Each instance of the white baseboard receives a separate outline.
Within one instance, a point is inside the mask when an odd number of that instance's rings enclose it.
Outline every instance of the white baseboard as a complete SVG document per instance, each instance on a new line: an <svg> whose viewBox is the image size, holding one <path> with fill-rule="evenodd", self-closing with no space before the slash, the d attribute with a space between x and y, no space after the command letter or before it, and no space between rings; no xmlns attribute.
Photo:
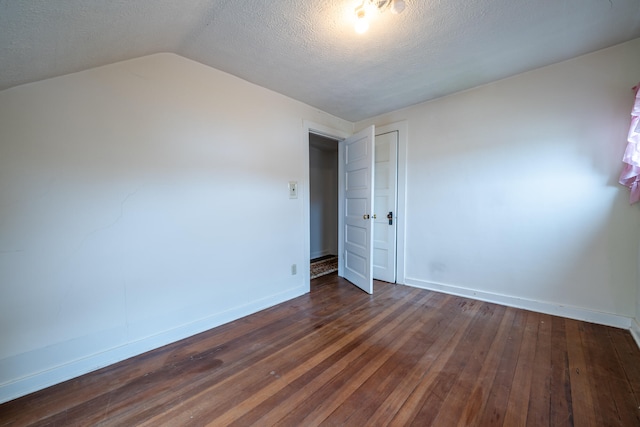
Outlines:
<svg viewBox="0 0 640 427"><path fill-rule="evenodd" d="M163 346L197 334L302 295L309 291L308 286L300 286L224 312L216 313L205 318L144 338L73 360L72 353L80 354L88 348L93 348L100 337L92 336L55 346L37 350L6 359L0 360L0 372L4 372L5 380L0 386L0 404L85 374ZM60 359L61 352L69 355L68 359L56 366L16 378L5 378L18 372L34 372L42 361ZM118 333L109 332L111 337Z"/></svg>
<svg viewBox="0 0 640 427"><path fill-rule="evenodd" d="M418 279L406 278L405 284L410 286L474 299L527 310L552 315L625 329L629 330L631 328L633 319L628 317L560 304L520 298L511 296L465 288L439 283L425 281ZM636 330L637 334L640 330Z"/></svg>
<svg viewBox="0 0 640 427"><path fill-rule="evenodd" d="M640 324L638 320L639 319L632 319L630 330L631 334L639 348L640 348Z"/></svg>
<svg viewBox="0 0 640 427"><path fill-rule="evenodd" d="M337 251L333 251L326 249L325 250L313 252L310 255L310 259L314 259L333 254L332 252L336 252L337 254Z"/></svg>

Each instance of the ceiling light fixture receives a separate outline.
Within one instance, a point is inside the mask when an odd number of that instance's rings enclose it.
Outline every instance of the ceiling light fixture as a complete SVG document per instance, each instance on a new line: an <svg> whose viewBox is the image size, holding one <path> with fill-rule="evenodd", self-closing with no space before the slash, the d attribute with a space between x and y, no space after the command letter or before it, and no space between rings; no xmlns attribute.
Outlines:
<svg viewBox="0 0 640 427"><path fill-rule="evenodd" d="M362 0L361 4L355 8L356 21L355 26L355 31L361 34L367 31L369 23L367 14L369 14L376 10L380 13L390 10L394 14L399 14L405 9L406 5L404 0Z"/></svg>

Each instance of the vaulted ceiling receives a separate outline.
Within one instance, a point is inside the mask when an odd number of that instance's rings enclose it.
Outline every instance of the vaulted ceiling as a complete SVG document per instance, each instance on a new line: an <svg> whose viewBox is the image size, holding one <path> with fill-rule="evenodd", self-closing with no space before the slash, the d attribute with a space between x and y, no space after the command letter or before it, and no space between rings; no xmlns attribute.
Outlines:
<svg viewBox="0 0 640 427"><path fill-rule="evenodd" d="M356 121L496 80L640 37L640 0L407 0L407 9L397 16L388 12L376 16L367 33L361 35L354 32L354 10L359 0L56 0L0 0L0 90L22 84L159 52L172 52L229 73L278 92L350 121Z"/></svg>

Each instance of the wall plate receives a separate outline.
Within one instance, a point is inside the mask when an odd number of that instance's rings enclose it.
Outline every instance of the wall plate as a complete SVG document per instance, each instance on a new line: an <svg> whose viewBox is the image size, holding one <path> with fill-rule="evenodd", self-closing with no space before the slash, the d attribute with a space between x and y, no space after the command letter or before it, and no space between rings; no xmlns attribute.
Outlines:
<svg viewBox="0 0 640 427"><path fill-rule="evenodd" d="M288 187L289 189L289 198L292 199L297 199L298 197L298 185L297 181L289 181Z"/></svg>

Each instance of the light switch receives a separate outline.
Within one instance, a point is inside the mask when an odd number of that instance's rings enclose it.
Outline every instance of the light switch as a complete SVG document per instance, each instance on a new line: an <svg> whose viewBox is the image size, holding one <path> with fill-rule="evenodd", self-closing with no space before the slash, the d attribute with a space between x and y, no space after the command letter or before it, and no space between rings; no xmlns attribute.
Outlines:
<svg viewBox="0 0 640 427"><path fill-rule="evenodd" d="M289 190L289 198L292 199L296 199L298 198L298 194L297 181L290 181L288 186Z"/></svg>

